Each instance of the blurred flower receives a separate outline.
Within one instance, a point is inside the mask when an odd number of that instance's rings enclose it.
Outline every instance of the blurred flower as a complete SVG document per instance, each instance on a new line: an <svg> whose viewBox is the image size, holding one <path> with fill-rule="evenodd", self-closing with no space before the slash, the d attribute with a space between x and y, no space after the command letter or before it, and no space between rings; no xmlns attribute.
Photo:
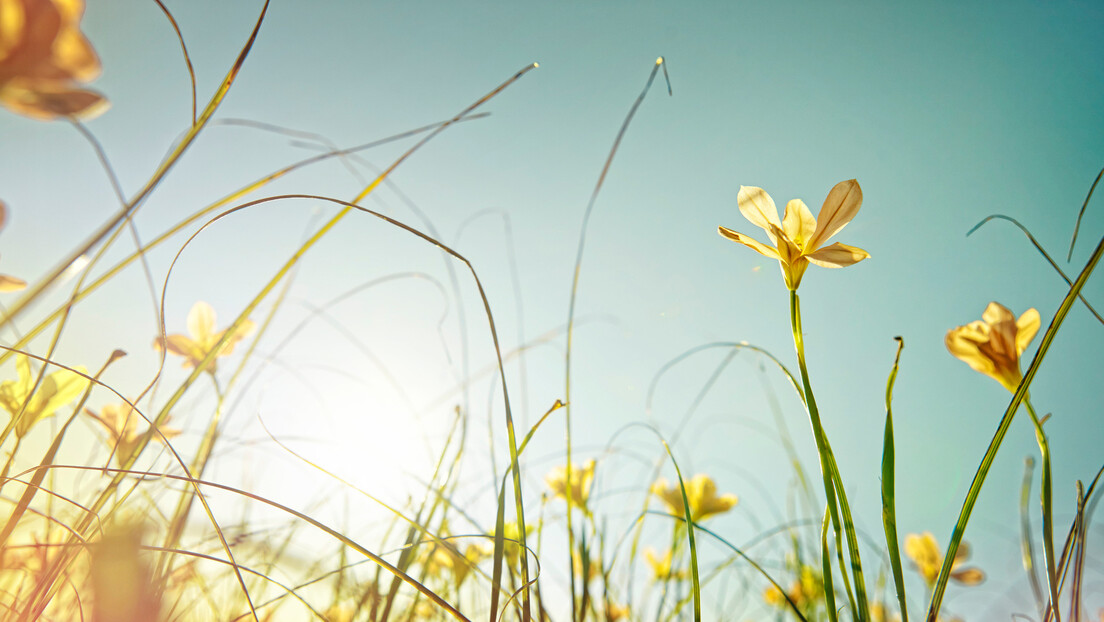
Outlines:
<svg viewBox="0 0 1104 622"><path fill-rule="evenodd" d="M1038 311L1033 308L1028 309L1017 319L1007 307L992 301L983 312L982 320L952 329L946 334L945 343L951 354L967 363L972 368L995 379L1011 392L1015 391L1022 377L1019 359L1037 332L1041 323Z"/></svg>
<svg viewBox="0 0 1104 622"><path fill-rule="evenodd" d="M570 470L571 478L571 504L582 509L585 513L590 513L587 504L592 484L593 484L596 462L591 458L581 470L574 464ZM567 484L568 468L564 466L556 466L546 477L546 483L552 491L555 497L567 498Z"/></svg>
<svg viewBox="0 0 1104 622"><path fill-rule="evenodd" d="M322 615L323 619L327 622L350 622L353 620L354 614L353 610L347 606L335 604L326 609Z"/></svg>
<svg viewBox="0 0 1104 622"><path fill-rule="evenodd" d="M24 280L11 276L0 274L0 293L22 290L27 286ZM4 228L7 218L7 208L4 202L0 200L0 231ZM0 20L4 19L0 16Z"/></svg>
<svg viewBox="0 0 1104 622"><path fill-rule="evenodd" d="M573 569L576 575L585 578L585 583L590 583L602 575L602 571L601 566L598 561L591 555L588 561L587 570L584 577L583 568L583 564L582 559L578 551L573 551L571 556Z"/></svg>
<svg viewBox="0 0 1104 622"><path fill-rule="evenodd" d="M606 622L616 622L623 619L628 619L630 614L629 606L625 605L622 605L610 602L608 601L606 611Z"/></svg>
<svg viewBox="0 0 1104 622"><path fill-rule="evenodd" d="M182 367L197 367L223 336L225 330L216 332L216 313L207 302L197 301L190 310L187 320L187 326L190 338L181 334L175 334L155 339L153 346L158 352L165 346L170 353L185 357ZM250 334L254 328L254 323L247 318L228 339L216 356L223 357L231 354L236 344ZM217 362L213 358L206 371L215 372Z"/></svg>
<svg viewBox="0 0 1104 622"><path fill-rule="evenodd" d="M72 116L91 117L107 109L107 100L99 93L75 87L77 83L88 82L96 78L101 70L100 62L91 45L78 26L84 10L84 0L0 0L0 104L17 113L41 120Z"/></svg>
<svg viewBox="0 0 1104 622"><path fill-rule="evenodd" d="M826 241L838 232L854 218L862 203L862 193L858 182L853 179L836 184L830 192L816 219L801 199L794 199L787 203L783 220L779 221L777 209L771 197L762 188L741 186L738 196L739 209L746 219L765 230L774 247L765 245L750 237L722 226L718 228L721 235L746 246L770 258L779 260L787 287L795 292L809 263L829 268L837 268L851 265L870 256L865 250L838 243L823 246Z"/></svg>
<svg viewBox="0 0 1104 622"><path fill-rule="evenodd" d="M727 512L738 503L738 497L733 494L725 494L718 497L716 493L716 485L712 478L704 474L698 474L685 483L686 496L690 507L692 521L697 522L715 514ZM677 484L669 486L666 479L661 478L652 485L651 490L667 507L670 513L679 516L685 516L684 506L681 489Z"/></svg>
<svg viewBox="0 0 1104 622"><path fill-rule="evenodd" d="M685 568L672 572L673 551L669 549L664 553L663 557L659 557L655 549L651 547L647 547L644 552L646 561L653 570L653 576L655 581L680 580L684 580L689 576Z"/></svg>
<svg viewBox="0 0 1104 622"><path fill-rule="evenodd" d="M907 534L905 541L905 553L910 558L929 587L933 586L943 562L943 556L932 533L925 532L921 534ZM981 570L973 567L964 568L956 570L969 556L969 545L965 542L961 542L957 550L952 563L951 579L968 586L976 585L984 581L985 575Z"/></svg>
<svg viewBox="0 0 1104 622"><path fill-rule="evenodd" d="M821 575L810 566L802 565L799 572L799 578L793 581L790 588L784 595L779 588L772 585L764 591L764 599L767 603L777 607L787 607L788 603L786 599L787 594L797 608L802 611L806 611L810 605L824 599L824 589Z"/></svg>
<svg viewBox="0 0 1104 622"><path fill-rule="evenodd" d="M520 554L521 550L520 541L520 532L516 522L508 522L503 525L504 551L504 558L510 566L517 566L520 560ZM533 525L526 525L526 537L533 532ZM492 531L489 535L493 538L495 533Z"/></svg>
<svg viewBox="0 0 1104 622"><path fill-rule="evenodd" d="M39 375L32 371L29 357L18 353L15 360L19 380L10 380L0 383L0 406L14 417L21 415L16 424L15 432L20 439L40 420L53 415L57 410L77 397L87 388L88 380L76 372L62 369L43 377L36 389L35 383ZM74 367L81 373L85 373L85 367Z"/></svg>
<svg viewBox="0 0 1104 622"><path fill-rule="evenodd" d="M107 404L102 407L99 414L86 408L85 412L94 418L106 429L110 436L111 446L115 448L116 461L121 465L127 461L137 446L139 439L146 433L138 431L138 421L143 419L127 402L116 404ZM161 425L159 434L153 434L151 438L161 443L180 434L180 430ZM171 414L167 421L171 419Z"/></svg>
<svg viewBox="0 0 1104 622"><path fill-rule="evenodd" d="M433 576L440 576L446 570L450 573L455 584L459 588L475 566L488 557L493 554L493 548L489 548L485 543L467 545L462 554L458 548L451 545L435 545L426 563L427 573Z"/></svg>

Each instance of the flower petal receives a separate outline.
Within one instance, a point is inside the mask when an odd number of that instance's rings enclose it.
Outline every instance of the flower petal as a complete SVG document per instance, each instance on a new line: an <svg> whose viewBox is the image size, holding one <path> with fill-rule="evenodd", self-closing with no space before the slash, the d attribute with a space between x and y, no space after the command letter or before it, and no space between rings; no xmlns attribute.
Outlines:
<svg viewBox="0 0 1104 622"><path fill-rule="evenodd" d="M838 183L832 189L826 199L818 215L816 231L807 244L807 248L813 249L818 248L850 222L858 212L862 202L862 191L857 181L853 179Z"/></svg>
<svg viewBox="0 0 1104 622"><path fill-rule="evenodd" d="M747 220L767 231L772 237L772 242L777 243L770 229L770 225L774 225L780 228L782 224L779 219L777 209L771 197L761 188L757 187L741 186L738 195L738 204L741 212Z"/></svg>
<svg viewBox="0 0 1104 622"><path fill-rule="evenodd" d="M26 282L21 279L7 275L0 275L0 292L9 292L23 290L26 286Z"/></svg>
<svg viewBox="0 0 1104 622"><path fill-rule="evenodd" d="M97 92L85 89L71 88L55 83L32 82L25 80L14 79L0 88L0 103L12 111L34 119L47 121L63 117L75 117L90 119L104 112L109 106L108 100Z"/></svg>
<svg viewBox="0 0 1104 622"><path fill-rule="evenodd" d="M828 268L838 268L854 264L870 256L868 252L862 249L839 243L835 243L804 256L813 264Z"/></svg>
<svg viewBox="0 0 1104 622"><path fill-rule="evenodd" d="M982 315L982 320L991 326L996 325L1001 322L1010 322L1015 320L1015 317L1008 308L994 301L989 303Z"/></svg>
<svg viewBox="0 0 1104 622"><path fill-rule="evenodd" d="M945 336L945 345L952 355L965 362L976 371L994 377L996 373L995 365L991 359L981 353L980 344L989 342L989 326L981 321L975 321L965 326L961 326L950 330Z"/></svg>
<svg viewBox="0 0 1104 622"><path fill-rule="evenodd" d="M960 570L952 571L950 577L959 583L969 586L977 585L983 582L985 578L984 572L977 568L973 567L968 567Z"/></svg>
<svg viewBox="0 0 1104 622"><path fill-rule="evenodd" d="M1017 329L1016 342L1017 356L1022 355L1040 327L1041 321L1038 310L1031 308L1022 314L1016 322Z"/></svg>
<svg viewBox="0 0 1104 622"><path fill-rule="evenodd" d="M780 258L779 254L776 249L767 246L748 236L744 235L722 226L717 228L721 235L729 239L742 244L766 256L776 260Z"/></svg>
<svg viewBox="0 0 1104 622"><path fill-rule="evenodd" d="M803 250L808 248L806 243L811 239L816 230L817 222L804 202L800 199L793 199L787 203L783 220L783 229L786 235L798 248Z"/></svg>
<svg viewBox="0 0 1104 622"><path fill-rule="evenodd" d="M187 318L187 328L192 338L196 341L202 343L206 342L215 333L216 323L216 314L212 307L207 303L203 301L197 301L191 309Z"/></svg>

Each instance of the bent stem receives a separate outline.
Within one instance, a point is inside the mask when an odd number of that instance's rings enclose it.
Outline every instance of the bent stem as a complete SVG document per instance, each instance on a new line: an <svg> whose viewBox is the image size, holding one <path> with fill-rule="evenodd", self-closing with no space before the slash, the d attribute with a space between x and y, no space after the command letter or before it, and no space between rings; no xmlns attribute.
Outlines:
<svg viewBox="0 0 1104 622"><path fill-rule="evenodd" d="M822 476L828 508L835 536L837 551L841 549L841 535L839 513L843 515L843 531L846 536L855 592L853 600L848 584L848 596L852 603L853 617L858 620L867 620L869 612L855 528L841 477L829 442L823 429L807 371L801 324L800 301L796 291L790 290L790 311L791 325L803 388L802 397L807 409L820 460ZM834 609L834 597L826 591L826 604ZM841 572L846 579L846 570L841 567Z"/></svg>

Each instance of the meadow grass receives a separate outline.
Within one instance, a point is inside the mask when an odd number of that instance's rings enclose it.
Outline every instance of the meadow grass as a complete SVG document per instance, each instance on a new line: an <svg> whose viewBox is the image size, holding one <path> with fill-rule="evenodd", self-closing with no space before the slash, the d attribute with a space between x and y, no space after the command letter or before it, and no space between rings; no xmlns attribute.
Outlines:
<svg viewBox="0 0 1104 622"><path fill-rule="evenodd" d="M755 357L793 389L808 417L820 478L808 475L772 394L776 433L794 473L786 515L740 546L707 521L734 508L739 500L706 474L684 472L672 441L645 423L632 428L652 437L651 478L635 483L644 500L625 531L613 531L594 493L609 455L578 447L572 433L572 348L589 222L624 136L665 62L657 59L616 135L583 213L564 328L504 350L492 305L473 262L444 241L428 217L416 227L363 205L401 166L451 127L483 118L482 106L538 67L527 65L450 118L355 147L341 148L325 137L253 121L218 119L216 113L246 62L269 7L265 4L230 70L201 110L185 38L168 8L157 2L178 37L192 85L192 122L137 192L126 196L94 134L80 120L88 95L43 100L37 113L69 122L92 145L119 197L121 208L31 285L2 276L0 288L23 292L4 308L3 325L15 337L0 356L12 371L0 387L0 404L9 416L1 433L0 502L8 509L0 533L0 611L11 620L434 620L441 619L700 620L715 615L703 595L733 604L741 617L810 620L882 620L915 618L949 619L941 604L952 580L972 586L984 575L964 566L968 521L995 457L1021 404L1027 412L1040 448L1039 533L1030 524L1034 460L1028 459L1021 488L1020 548L1040 620L1081 620L1088 524L1100 474L1078 490L1075 518L1064 534L1055 521L1051 455L1044 423L1029 399L1029 388L1065 318L1079 301L1101 320L1081 292L1104 252L1103 238L1075 279L1068 278L1028 230L1008 216L994 216L1017 225L1070 287L1022 374L1020 360L1041 324L1037 311L1017 317L994 302L981 320L947 333L952 353L1003 384L1013 395L979 464L945 549L929 534L898 534L892 396L905 343L901 338L886 383L881 489L883 538L860 531L813 392L815 371L808 368L798 287L809 264L842 267L866 258L866 251L826 241L857 214L862 198L857 180L833 187L818 217L791 201L781 221L770 197L759 188L741 188L740 211L771 238L770 246L722 226L721 234L781 263L797 367L753 344L729 342L696 346L658 370L651 390L673 367L705 350L726 350L728 355L702 385L700 400L738 352ZM267 427L264 441L331 483L341 499L361 498L382 509L388 518L365 530L347 515L334 521L332 507L297 507L220 480L212 465L239 440L226 436L226 418L249 383L250 369L267 364L304 327L350 296L402 278L431 281L444 298L477 293L495 357L493 369L469 371L465 340L459 402L438 446L429 478L397 505L300 453ZM297 201L334 208L225 325L202 300L191 307L185 334L166 324L166 297L179 258L210 230L234 214ZM143 243L133 219L205 129L222 122L305 142L319 153L251 179ZM276 332L301 260L352 216L371 220L445 254L449 284L415 271L383 276L317 306L299 326L282 335ZM137 264L157 297L159 365L147 387L132 396L102 380L126 353L113 349L88 367L65 366L54 358L83 302ZM531 425L520 424L513 412L506 363L525 360L530 347L563 339L564 393ZM305 193L258 195L279 179L335 159L357 173L367 168L357 154L392 143L410 145L348 199ZM496 377L489 400L499 401L503 418L489 429L490 443L504 443L509 460L474 485L462 469L473 456L468 395L483 372ZM536 433L556 426L563 418L565 442L540 491L532 490L533 461L525 453ZM493 522L464 504L466 488L490 487L496 500ZM99 435L85 462L68 462L75 452L66 450L90 425ZM174 260L163 274L155 275L146 256L175 242ZM181 454L174 421L202 429L198 443ZM183 358L187 373L178 383L164 372L166 363ZM924 586L926 607L906 596L906 584ZM130 234L136 250L113 258ZM190 398L200 393L214 398L208 408ZM70 65L48 53L40 62ZM21 0L27 5L53 6L49 0Z"/></svg>

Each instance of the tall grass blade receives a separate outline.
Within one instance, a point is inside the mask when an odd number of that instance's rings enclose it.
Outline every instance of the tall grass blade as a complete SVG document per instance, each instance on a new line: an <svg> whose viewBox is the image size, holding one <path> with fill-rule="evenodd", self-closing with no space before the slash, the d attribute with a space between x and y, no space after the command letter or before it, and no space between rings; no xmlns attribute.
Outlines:
<svg viewBox="0 0 1104 622"><path fill-rule="evenodd" d="M895 446L892 409L892 393L899 367L900 356L904 346L903 338L898 336L894 338L898 343L894 363L887 382L886 393L886 419L883 446L883 454L881 471L882 487L882 518L895 589L903 622L908 622L906 596L896 522L895 501Z"/></svg>
<svg viewBox="0 0 1104 622"><path fill-rule="evenodd" d="M589 221L595 204L615 156L631 122L649 90L659 70L663 64L663 58L659 57L653 67L644 87L630 108L617 134L586 207L580 231L570 293L566 337L565 360L565 401L568 405L565 414L565 443L566 463L570 466L572 459L571 412L571 359L575 310L579 284L579 280ZM572 607L572 620L581 619L575 615L576 588L576 579L573 564L568 564ZM569 494L567 500L567 526L569 545L569 550L574 550L574 535L572 517L572 502ZM565 481L566 490L572 490L571 473L569 467Z"/></svg>

